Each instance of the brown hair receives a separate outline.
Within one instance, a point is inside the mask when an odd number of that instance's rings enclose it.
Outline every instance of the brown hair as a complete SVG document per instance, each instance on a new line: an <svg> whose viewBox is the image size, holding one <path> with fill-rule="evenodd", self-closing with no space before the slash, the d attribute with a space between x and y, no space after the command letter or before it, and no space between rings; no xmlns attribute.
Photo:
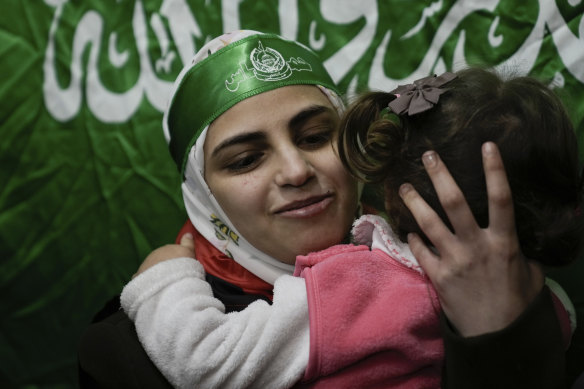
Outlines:
<svg viewBox="0 0 584 389"><path fill-rule="evenodd" d="M389 206L387 210L389 222L403 241L408 232L422 233L413 217L398 195L399 186L405 182L411 183L430 206L438 212L444 222L450 225L421 161L422 154L428 150L435 150L443 160L462 191L479 225L485 228L488 224L488 205L480 146L487 141L494 141L500 149L512 191L516 224L522 251L527 257L548 265L560 265L572 261L578 253L584 230L584 219L580 210L582 199L582 181L579 165L577 141L572 124L559 98L541 82L529 77L517 77L505 80L492 71L476 68L459 71L458 77L444 86L447 90L433 109L411 116L390 114L385 109L395 95L383 92L372 92L365 94L349 107L342 120L339 147L341 159L352 174L366 182L382 183Z"/></svg>

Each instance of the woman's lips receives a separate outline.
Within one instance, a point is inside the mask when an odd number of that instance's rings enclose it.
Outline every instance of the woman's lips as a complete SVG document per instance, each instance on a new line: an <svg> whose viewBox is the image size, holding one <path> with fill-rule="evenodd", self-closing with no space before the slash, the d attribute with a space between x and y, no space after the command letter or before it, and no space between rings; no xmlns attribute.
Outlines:
<svg viewBox="0 0 584 389"><path fill-rule="evenodd" d="M303 200L290 203L282 207L275 212L279 216L294 218L305 218L312 217L324 211L333 201L333 196L329 194L326 195L313 197Z"/></svg>

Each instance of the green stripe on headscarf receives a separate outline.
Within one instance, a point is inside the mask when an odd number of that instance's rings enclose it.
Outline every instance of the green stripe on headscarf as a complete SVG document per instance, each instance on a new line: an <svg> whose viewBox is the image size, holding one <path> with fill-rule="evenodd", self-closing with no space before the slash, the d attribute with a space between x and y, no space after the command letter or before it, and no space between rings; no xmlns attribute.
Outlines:
<svg viewBox="0 0 584 389"><path fill-rule="evenodd" d="M276 35L268 34L260 34L247 37L227 45L196 64L185 73L177 88L170 105L168 115L168 127L170 134L169 148L172 156L182 175L188 158L188 153L205 127L225 111L240 101L263 92L289 85L321 85L338 93L337 88L319 58L313 51L298 43L286 40Z"/></svg>

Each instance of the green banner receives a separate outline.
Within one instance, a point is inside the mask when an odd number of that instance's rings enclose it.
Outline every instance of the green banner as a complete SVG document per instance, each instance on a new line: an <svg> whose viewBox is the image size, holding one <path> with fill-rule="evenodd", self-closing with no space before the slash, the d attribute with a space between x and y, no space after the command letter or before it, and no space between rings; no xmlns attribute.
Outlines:
<svg viewBox="0 0 584 389"><path fill-rule="evenodd" d="M160 122L172 82L182 67L205 42L221 33L243 28L275 33L300 41L316 51L343 92L350 96L368 89L389 89L419 77L476 64L494 66L508 72L533 75L545 80L562 94L584 145L584 2L580 0L438 0L434 1L378 0L263 1L245 0L4 0L0 17L0 66L3 81L0 90L0 325L0 387L76 387L76 342L96 311L127 282L144 257L154 248L173 241L186 217L179 188L180 177L165 144Z"/></svg>

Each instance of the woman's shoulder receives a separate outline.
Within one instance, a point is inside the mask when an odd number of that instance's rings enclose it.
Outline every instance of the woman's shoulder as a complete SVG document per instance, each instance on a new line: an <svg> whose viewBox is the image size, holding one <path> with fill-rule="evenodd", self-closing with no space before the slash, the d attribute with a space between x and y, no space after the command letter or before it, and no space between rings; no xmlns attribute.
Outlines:
<svg viewBox="0 0 584 389"><path fill-rule="evenodd" d="M107 387L114 388L170 388L171 386L150 360L143 348L137 336L133 322L129 318L122 310L118 310L89 325L81 336L78 346L79 383L81 388Z"/></svg>

